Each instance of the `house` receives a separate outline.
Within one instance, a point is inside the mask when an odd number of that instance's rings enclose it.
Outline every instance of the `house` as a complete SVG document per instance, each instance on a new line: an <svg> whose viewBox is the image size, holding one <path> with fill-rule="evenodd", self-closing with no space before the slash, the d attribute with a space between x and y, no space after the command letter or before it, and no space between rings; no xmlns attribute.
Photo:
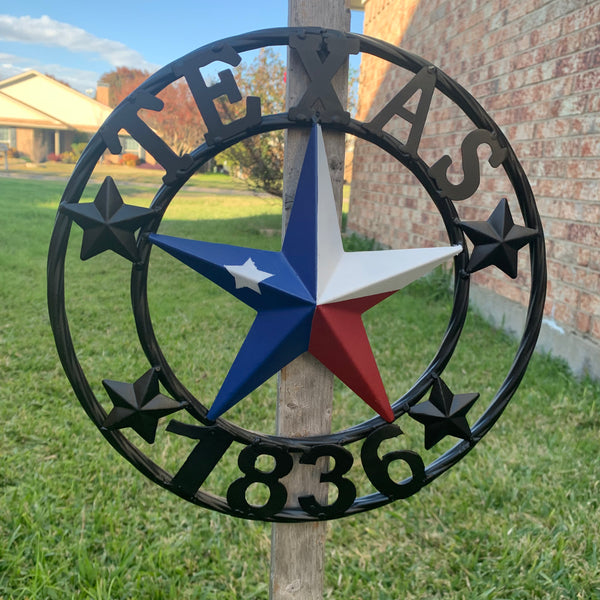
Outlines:
<svg viewBox="0 0 600 600"><path fill-rule="evenodd" d="M33 70L31 70L7 79L0 81L0 144L4 144L35 162L42 162L51 154L58 155L70 150L73 143L88 141L112 111L108 105L91 98L56 80ZM132 152L143 158L143 149L134 140L127 136L122 137L123 152ZM98 99L105 90L99 87Z"/></svg>
<svg viewBox="0 0 600 600"><path fill-rule="evenodd" d="M353 0L365 9L364 34L387 41L430 61L469 91L505 132L530 181L545 231L548 275L548 293L539 346L568 362L574 371L600 378L600 75L600 1L534 0ZM348 228L391 247L411 244L427 246L445 238L436 210L408 172L398 168L397 161L366 142L356 140ZM521 331L526 312L527 265L525 260L515 281L494 268L473 274L470 299L493 323L515 332ZM470 124L445 100L436 95L420 143L418 154L435 159L443 152L460 157L460 144ZM403 74L381 65L376 57L362 55L357 119L372 120L398 91ZM456 206L462 219L485 220L504 193L511 193L496 170L490 168L482 171L480 191L474 204L467 199ZM391 121L389 127L405 127L404 120Z"/></svg>

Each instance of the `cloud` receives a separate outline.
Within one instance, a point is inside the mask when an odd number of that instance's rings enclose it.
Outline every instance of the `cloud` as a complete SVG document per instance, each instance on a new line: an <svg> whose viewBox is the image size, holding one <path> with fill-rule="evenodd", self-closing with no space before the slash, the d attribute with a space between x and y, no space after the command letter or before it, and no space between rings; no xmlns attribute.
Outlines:
<svg viewBox="0 0 600 600"><path fill-rule="evenodd" d="M76 89L84 93L90 90L95 90L96 85L98 78L98 73L90 70L73 68L62 65L46 63L42 63L37 60L0 52L0 80L14 76L29 70L34 69L45 74L50 74L58 79L67 83Z"/></svg>
<svg viewBox="0 0 600 600"><path fill-rule="evenodd" d="M60 47L75 53L83 52L96 54L114 67L125 66L155 71L157 66L146 61L140 53L120 42L97 37L81 28L63 22L57 21L47 16L36 18L28 16L19 17L3 14L0 18L0 40L42 45L49 47Z"/></svg>

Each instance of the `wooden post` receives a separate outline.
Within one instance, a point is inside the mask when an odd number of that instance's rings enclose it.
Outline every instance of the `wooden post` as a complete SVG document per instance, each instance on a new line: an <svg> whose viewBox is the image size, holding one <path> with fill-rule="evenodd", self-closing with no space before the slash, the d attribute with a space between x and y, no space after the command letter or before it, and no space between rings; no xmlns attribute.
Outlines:
<svg viewBox="0 0 600 600"><path fill-rule="evenodd" d="M324 555L327 527L326 522L274 524L272 528L270 592L270 600L320 600L323 595ZM302 437L330 432L333 389L333 375L311 355L305 353L280 372L277 413L277 434L290 437ZM288 0L288 23L289 27L314 26L348 31L350 24L350 10L346 8L346 0ZM283 230L287 224L310 132L307 130L287 130L284 164L283 206ZM341 216L345 147L343 132L323 132L338 212ZM303 470L298 466L285 482L289 494L288 503L297 505L297 495L311 493L325 505L327 496L326 486L318 482L314 467ZM310 80L295 50L289 49L287 75L287 107L294 106L302 96ZM333 80L334 87L342 103L346 105L348 68L346 64Z"/></svg>

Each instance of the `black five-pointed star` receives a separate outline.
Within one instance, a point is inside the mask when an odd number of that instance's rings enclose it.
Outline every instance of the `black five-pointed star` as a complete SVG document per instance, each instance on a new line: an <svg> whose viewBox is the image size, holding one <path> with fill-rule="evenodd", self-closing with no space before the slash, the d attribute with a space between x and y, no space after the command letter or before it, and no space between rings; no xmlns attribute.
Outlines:
<svg viewBox="0 0 600 600"><path fill-rule="evenodd" d="M467 267L468 272L474 272L491 265L495 265L512 278L516 278L518 261L517 256L519 250L538 235L537 230L514 224L507 200L503 197L487 221L473 221L460 223L461 227L474 244L474 248Z"/></svg>
<svg viewBox="0 0 600 600"><path fill-rule="evenodd" d="M114 407L107 417L103 424L103 428L111 430L131 427L146 441L150 444L154 442L159 419L183 408L186 403L176 401L159 393L158 370L150 369L133 384L115 381L103 380L103 384L114 405Z"/></svg>
<svg viewBox="0 0 600 600"><path fill-rule="evenodd" d="M432 390L428 401L419 404L410 408L409 415L425 426L425 448L429 449L446 436L449 435L463 439L470 439L471 431L465 416L479 396L479 393L460 394L454 395L440 377L436 377L434 381Z"/></svg>
<svg viewBox="0 0 600 600"><path fill-rule="evenodd" d="M133 262L137 261L137 250L135 232L154 215L152 210L141 207L124 204L121 196L114 181L111 177L106 177L93 203L71 204L65 204L61 206L61 211L71 216L74 220L84 231L80 257L84 261L106 250L112 250L127 259Z"/></svg>

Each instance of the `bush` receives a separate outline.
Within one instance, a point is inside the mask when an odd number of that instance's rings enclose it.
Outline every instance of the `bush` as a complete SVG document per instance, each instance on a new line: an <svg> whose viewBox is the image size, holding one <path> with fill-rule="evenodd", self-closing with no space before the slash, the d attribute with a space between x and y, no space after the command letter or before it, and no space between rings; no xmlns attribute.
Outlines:
<svg viewBox="0 0 600 600"><path fill-rule="evenodd" d="M59 155L55 153L49 153L46 158L47 158L48 161L59 162L61 161L61 155Z"/></svg>
<svg viewBox="0 0 600 600"><path fill-rule="evenodd" d="M123 165L133 167L138 166L142 162L140 158L135 154L131 153L124 153L120 158L120 164Z"/></svg>
<svg viewBox="0 0 600 600"><path fill-rule="evenodd" d="M7 153L8 158L19 158L20 156L20 154L18 150L14 148L8 148Z"/></svg>
<svg viewBox="0 0 600 600"><path fill-rule="evenodd" d="M61 153L59 157L62 162L68 164L74 164L78 161L78 156L76 156L74 152L70 151L65 152Z"/></svg>
<svg viewBox="0 0 600 600"><path fill-rule="evenodd" d="M79 142L71 144L71 150L61 153L57 159L67 164L75 164L79 159L83 151L87 145L87 142ZM47 156L47 160L56 160L50 157L54 154L53 153Z"/></svg>
<svg viewBox="0 0 600 600"><path fill-rule="evenodd" d="M78 142L71 144L71 149L76 158L77 158L78 160L88 143L88 142L84 141L82 142Z"/></svg>

